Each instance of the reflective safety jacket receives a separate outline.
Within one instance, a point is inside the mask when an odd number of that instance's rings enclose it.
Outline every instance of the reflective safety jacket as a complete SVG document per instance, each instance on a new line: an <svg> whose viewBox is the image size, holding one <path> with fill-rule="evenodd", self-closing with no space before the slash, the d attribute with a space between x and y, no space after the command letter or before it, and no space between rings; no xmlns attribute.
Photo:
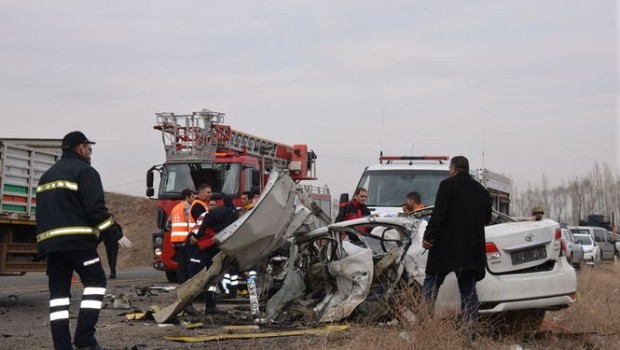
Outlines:
<svg viewBox="0 0 620 350"><path fill-rule="evenodd" d="M170 217L170 225L171 223L170 232L171 236L170 237L172 243L184 243L186 240L188 235L191 231L193 229L194 223L189 221L189 217L192 217L189 213L189 206L191 205L184 200L179 203L171 210Z"/></svg>
<svg viewBox="0 0 620 350"><path fill-rule="evenodd" d="M80 250L96 248L100 231L104 239L117 240L123 236L105 205L103 188L99 174L84 158L72 151L65 151L60 159L41 176L37 190L36 223L38 253L43 256L51 252Z"/></svg>
<svg viewBox="0 0 620 350"><path fill-rule="evenodd" d="M208 205L208 204L203 201L199 199L194 199L190 207L189 213L190 211L189 219L192 224L192 226L197 222L200 215L207 211ZM190 229L190 233L191 231L193 229Z"/></svg>

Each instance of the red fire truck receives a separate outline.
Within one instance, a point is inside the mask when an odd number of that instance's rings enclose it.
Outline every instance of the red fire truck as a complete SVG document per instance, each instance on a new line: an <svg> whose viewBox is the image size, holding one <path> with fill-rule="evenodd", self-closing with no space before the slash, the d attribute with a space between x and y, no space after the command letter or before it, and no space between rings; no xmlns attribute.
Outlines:
<svg viewBox="0 0 620 350"><path fill-rule="evenodd" d="M153 166L147 172L147 187L146 194L150 199L155 196L154 181L154 173L158 172L160 176L157 200L158 204L157 224L160 231L153 234L154 267L165 272L169 281L176 281L176 263L169 233L166 226L170 212L179 201L181 190L188 188L194 190L202 183L210 184L214 193L213 198L218 199L224 195L232 197L237 206L241 192L252 191L256 196L260 194L272 168L276 167L287 170L295 181L316 179L314 164L317 156L304 145L285 145L232 129L229 125L224 125L224 113L204 109L190 114L156 113L157 123L153 128L161 132L166 159L165 163ZM330 200L329 190L325 188L313 188L310 193L329 214Z"/></svg>

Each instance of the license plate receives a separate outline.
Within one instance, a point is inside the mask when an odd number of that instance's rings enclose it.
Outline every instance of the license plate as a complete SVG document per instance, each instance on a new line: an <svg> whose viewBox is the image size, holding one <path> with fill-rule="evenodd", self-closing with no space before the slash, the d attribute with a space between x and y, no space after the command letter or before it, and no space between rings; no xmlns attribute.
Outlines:
<svg viewBox="0 0 620 350"><path fill-rule="evenodd" d="M517 265L537 260L544 259L548 256L545 247L546 246L538 246L536 247L530 248L517 251L511 253L511 257L513 265Z"/></svg>

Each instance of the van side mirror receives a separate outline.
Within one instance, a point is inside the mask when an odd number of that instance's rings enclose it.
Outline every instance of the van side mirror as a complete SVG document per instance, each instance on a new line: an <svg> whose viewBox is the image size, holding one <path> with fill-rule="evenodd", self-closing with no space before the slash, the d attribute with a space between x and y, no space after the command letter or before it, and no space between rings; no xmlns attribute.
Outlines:
<svg viewBox="0 0 620 350"><path fill-rule="evenodd" d="M341 193L340 196L339 200L339 204L346 203L344 202L349 202L349 194L347 193Z"/></svg>

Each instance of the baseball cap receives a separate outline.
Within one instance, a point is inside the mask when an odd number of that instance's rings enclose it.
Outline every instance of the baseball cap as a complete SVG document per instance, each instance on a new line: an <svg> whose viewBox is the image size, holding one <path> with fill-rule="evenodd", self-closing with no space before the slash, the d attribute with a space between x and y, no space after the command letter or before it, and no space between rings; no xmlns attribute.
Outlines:
<svg viewBox="0 0 620 350"><path fill-rule="evenodd" d="M95 144L95 142L88 140L86 136L82 132L78 131L72 131L65 135L62 141L62 149L68 149L83 143L90 144Z"/></svg>

